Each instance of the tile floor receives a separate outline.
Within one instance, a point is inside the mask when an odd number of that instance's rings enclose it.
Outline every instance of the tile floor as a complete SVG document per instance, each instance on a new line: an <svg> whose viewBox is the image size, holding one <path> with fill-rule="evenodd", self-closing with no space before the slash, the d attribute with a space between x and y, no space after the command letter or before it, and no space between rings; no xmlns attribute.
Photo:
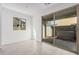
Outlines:
<svg viewBox="0 0 79 59"><path fill-rule="evenodd" d="M59 48L53 46L49 44L44 42L40 42L33 40L27 40L25 41L19 42L11 44L3 45L0 49L0 55L77 55L73 53Z"/></svg>

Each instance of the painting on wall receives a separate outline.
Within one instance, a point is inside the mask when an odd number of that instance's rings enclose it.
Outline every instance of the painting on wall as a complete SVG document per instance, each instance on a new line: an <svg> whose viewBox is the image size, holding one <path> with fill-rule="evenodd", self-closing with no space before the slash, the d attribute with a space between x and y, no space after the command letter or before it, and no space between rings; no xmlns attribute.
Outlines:
<svg viewBox="0 0 79 59"><path fill-rule="evenodd" d="M26 19L23 18L13 17L13 30L26 30Z"/></svg>

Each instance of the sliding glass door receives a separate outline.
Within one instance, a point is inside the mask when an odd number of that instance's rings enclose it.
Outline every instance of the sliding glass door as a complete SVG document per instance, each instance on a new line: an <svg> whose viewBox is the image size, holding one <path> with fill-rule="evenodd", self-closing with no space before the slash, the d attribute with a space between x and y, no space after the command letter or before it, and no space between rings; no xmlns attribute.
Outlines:
<svg viewBox="0 0 79 59"><path fill-rule="evenodd" d="M55 25L56 23L55 28L55 37L56 35L55 41L55 45L64 49L75 52L77 51L76 46L76 28L77 22L76 11L74 10L70 10L72 11L68 10L68 11L62 11L62 14L61 12L58 14L59 13L55 14L56 19L55 17ZM65 13L64 14L64 12L65 12Z"/></svg>
<svg viewBox="0 0 79 59"><path fill-rule="evenodd" d="M53 25L53 21L49 20L47 21L43 21L43 41L50 42L48 43L53 43L53 39L52 39L54 36L54 29L52 23Z"/></svg>
<svg viewBox="0 0 79 59"><path fill-rule="evenodd" d="M76 41L76 28L77 22L76 9L77 8L74 7L64 10L51 14L48 16L44 16L42 20L43 24L42 22L43 26L42 25L43 29L43 41L45 41L51 43L53 44L51 45L54 45L58 47L62 48L66 50L72 51L73 52L77 52Z"/></svg>

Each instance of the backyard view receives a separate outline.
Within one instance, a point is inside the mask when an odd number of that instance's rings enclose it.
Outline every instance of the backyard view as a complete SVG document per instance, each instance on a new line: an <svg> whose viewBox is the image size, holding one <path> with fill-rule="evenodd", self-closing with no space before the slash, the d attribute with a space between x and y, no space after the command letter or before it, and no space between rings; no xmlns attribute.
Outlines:
<svg viewBox="0 0 79 59"><path fill-rule="evenodd" d="M55 21L55 26L58 27L59 26L60 28L60 26L64 29L63 25L64 26L67 26L65 27L69 26L76 26L77 21L76 17L69 17L71 18L67 18L58 20ZM49 22L46 27L47 32L46 30L46 36L49 37L47 36L52 36L52 26L54 25L53 22L54 21L47 21ZM43 38L45 38L45 29L43 25ZM67 28L65 28L65 29L66 29Z"/></svg>
<svg viewBox="0 0 79 59"><path fill-rule="evenodd" d="M50 17L52 15L48 16L48 19L44 18L47 20L43 20L43 41L51 43L54 43L56 46L64 48L64 49L76 52L77 51L76 48L76 29L77 21L76 12L74 11L70 12L72 11L67 11L67 13L63 13L65 12L61 13L62 12L57 13L56 12L55 18L56 19L54 19Z"/></svg>

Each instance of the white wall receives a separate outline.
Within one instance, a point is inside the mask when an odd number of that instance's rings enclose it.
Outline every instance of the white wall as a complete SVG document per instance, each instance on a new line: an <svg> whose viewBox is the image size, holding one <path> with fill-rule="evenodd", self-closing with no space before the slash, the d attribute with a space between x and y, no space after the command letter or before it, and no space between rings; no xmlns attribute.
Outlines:
<svg viewBox="0 0 79 59"><path fill-rule="evenodd" d="M2 12L1 16L2 16L1 22L2 24L1 28L2 32L2 44L8 44L20 41L27 40L33 38L31 36L33 35L31 34L32 28L32 23L31 25L32 21L31 16L30 16L16 12L17 11L13 11L6 8L2 7ZM25 30L21 31L14 31L13 28L13 17L20 17L21 18L22 17L27 19L27 20L26 23L27 21L26 26L26 32Z"/></svg>
<svg viewBox="0 0 79 59"><path fill-rule="evenodd" d="M2 16L1 23L2 23L2 26L1 26L2 29L1 29L2 31L1 32L3 33L1 35L2 35L1 42L3 46L3 44L10 44L10 43L19 42L19 41L28 40L28 39L34 39L38 41L41 41L41 28L40 27L41 27L41 16L40 13L35 13L31 11L30 10L28 11L28 10L24 10L24 11L16 8L12 8L12 7L6 5L6 6L4 6L2 5L2 9L1 12L3 13L1 15ZM18 16L18 17L26 17L26 18L29 18L29 20L27 21L27 26L26 27L27 29L26 31L13 31L13 27L12 27L13 26L13 19L12 18L13 16ZM30 21L30 17L28 15L34 16L33 17L32 16ZM29 14L27 15L27 14ZM22 11L23 11L23 12ZM25 12L25 13L24 13ZM23 14L22 13L23 13ZM25 15L24 14L25 14Z"/></svg>
<svg viewBox="0 0 79 59"><path fill-rule="evenodd" d="M39 15L40 13L33 10L34 11L28 10L30 9L25 9L21 7L18 8L18 5L10 4L4 4L6 3L2 4L2 6L11 10L13 10L17 12L19 12L25 14L31 15L33 17L30 23L32 24L31 29L32 27L31 38L35 40L41 41L41 27L40 29L41 25L41 16ZM38 29L38 27L39 27L39 28ZM28 35L27 34L27 36L28 36Z"/></svg>
<svg viewBox="0 0 79 59"><path fill-rule="evenodd" d="M36 41L41 41L42 37L41 36L41 15L39 14L37 14L33 16L33 39L38 40Z"/></svg>

